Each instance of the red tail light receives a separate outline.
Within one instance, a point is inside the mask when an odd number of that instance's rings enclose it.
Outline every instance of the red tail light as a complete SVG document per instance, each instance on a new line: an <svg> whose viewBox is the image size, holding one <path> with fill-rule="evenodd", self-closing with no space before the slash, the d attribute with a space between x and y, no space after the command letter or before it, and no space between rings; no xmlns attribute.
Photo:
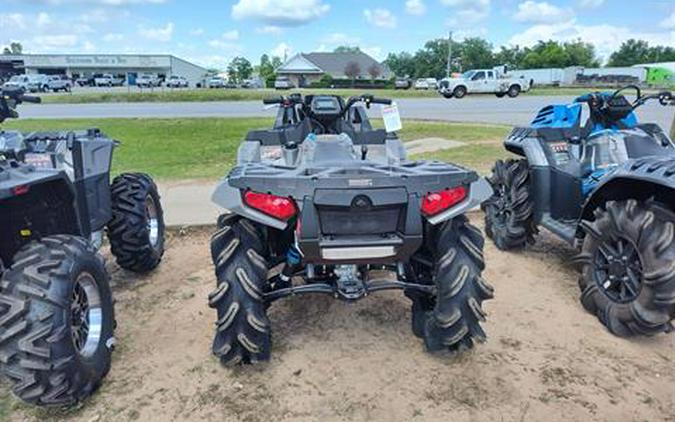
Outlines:
<svg viewBox="0 0 675 422"><path fill-rule="evenodd" d="M244 193L244 202L248 206L275 218L286 221L295 215L297 211L296 205L292 199L259 192L249 191Z"/></svg>
<svg viewBox="0 0 675 422"><path fill-rule="evenodd" d="M428 217L436 215L462 202L467 197L467 189L463 186L459 186L454 188L448 189L438 192L433 192L428 194L423 198L421 206L421 212Z"/></svg>
<svg viewBox="0 0 675 422"><path fill-rule="evenodd" d="M12 194L17 196L27 194L31 186L27 185L18 185L20 186L16 186L11 189Z"/></svg>

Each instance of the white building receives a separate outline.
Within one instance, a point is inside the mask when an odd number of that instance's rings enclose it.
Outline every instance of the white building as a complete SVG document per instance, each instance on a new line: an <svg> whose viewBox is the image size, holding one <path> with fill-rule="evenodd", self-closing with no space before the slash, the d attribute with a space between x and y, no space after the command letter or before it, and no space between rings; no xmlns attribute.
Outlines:
<svg viewBox="0 0 675 422"><path fill-rule="evenodd" d="M116 76L125 78L128 84L133 85L137 77L144 74L150 74L163 78L167 78L173 75L185 77L193 86L204 81L207 73L207 69L171 55L119 54L27 54L23 55L0 55L0 76L10 74L22 73L31 74L64 74L74 78L91 76L95 74L112 74Z"/></svg>

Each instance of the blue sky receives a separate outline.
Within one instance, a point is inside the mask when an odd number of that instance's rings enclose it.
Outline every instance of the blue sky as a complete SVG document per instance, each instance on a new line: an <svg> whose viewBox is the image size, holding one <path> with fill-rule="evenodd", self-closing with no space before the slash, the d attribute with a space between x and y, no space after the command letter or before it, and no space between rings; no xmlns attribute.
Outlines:
<svg viewBox="0 0 675 422"><path fill-rule="evenodd" d="M671 0L391 0L360 1L356 0L192 0L0 0L0 45L17 39L24 44L26 52L37 53L171 53L203 65L224 68L232 57L242 55L257 63L260 54L291 55L298 52L329 51L338 45L357 45L378 59L384 59L389 52L416 51L426 40L444 36L451 29L457 38L480 35L497 46L505 44L531 45L539 39L571 40L579 38L596 44L600 55L605 57L623 41L629 38L641 38L656 44L675 46L675 1Z"/></svg>

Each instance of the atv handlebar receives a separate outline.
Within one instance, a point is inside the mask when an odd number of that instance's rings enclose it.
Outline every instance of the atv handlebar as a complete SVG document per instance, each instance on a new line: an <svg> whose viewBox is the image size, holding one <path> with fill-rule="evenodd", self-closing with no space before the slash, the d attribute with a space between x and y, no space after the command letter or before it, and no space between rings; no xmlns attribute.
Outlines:
<svg viewBox="0 0 675 422"><path fill-rule="evenodd" d="M627 85L617 90L610 95L606 93L598 92L594 92L577 97L574 101L577 103L587 103L592 109L600 109L608 107L612 100L621 95L622 92L628 89L634 90L636 94L636 99L631 105L633 110L643 105L648 101L654 99L658 99L659 103L664 106L671 105L675 105L675 98L671 92L667 91L662 91L658 93L649 95L642 95L641 89L636 85Z"/></svg>
<svg viewBox="0 0 675 422"><path fill-rule="evenodd" d="M368 94L363 95L350 98L345 106L341 116L345 115L351 107L360 102L364 102L367 108L369 109L371 104L392 105L392 99L378 98Z"/></svg>
<svg viewBox="0 0 675 422"><path fill-rule="evenodd" d="M35 96L25 95L25 89L18 87L16 88L3 88L0 93L2 98L14 100L18 104L23 102L34 103L41 103L41 98Z"/></svg>
<svg viewBox="0 0 675 422"><path fill-rule="evenodd" d="M38 104L42 102L41 98L36 96L30 96L24 95L20 98L21 102L24 102Z"/></svg>

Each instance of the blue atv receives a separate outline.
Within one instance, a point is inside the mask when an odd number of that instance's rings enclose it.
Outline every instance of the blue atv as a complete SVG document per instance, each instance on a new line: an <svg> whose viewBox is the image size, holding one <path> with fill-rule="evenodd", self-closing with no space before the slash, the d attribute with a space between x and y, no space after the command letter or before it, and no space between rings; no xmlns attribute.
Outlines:
<svg viewBox="0 0 675 422"><path fill-rule="evenodd" d="M657 100L663 105L675 105L671 92L643 96L639 88L631 85L612 93L596 92L579 97L571 105L550 105L540 110L529 127L515 128L505 141L505 149L523 158L497 161L489 180L494 190L493 196L483 204L487 234L501 250L517 249L534 242L540 225L581 250L575 261L580 267L581 301L585 309L596 315L609 331L618 336L651 335L672 330L672 321L675 316L675 144L657 124L639 124L634 110L650 100ZM636 90L637 98L632 104L623 94L626 89Z"/></svg>

